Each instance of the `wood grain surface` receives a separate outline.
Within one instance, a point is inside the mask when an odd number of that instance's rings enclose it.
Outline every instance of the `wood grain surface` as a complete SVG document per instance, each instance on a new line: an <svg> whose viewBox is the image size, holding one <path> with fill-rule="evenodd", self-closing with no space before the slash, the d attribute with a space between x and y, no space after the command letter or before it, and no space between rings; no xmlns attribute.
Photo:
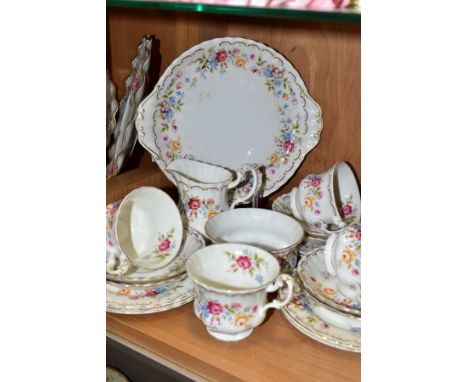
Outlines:
<svg viewBox="0 0 468 382"><path fill-rule="evenodd" d="M135 342L139 346L208 380L225 381L343 381L360 381L360 354L351 353L326 346L305 336L289 324L280 311L276 311L246 339L237 343L225 343L212 338L207 332L201 321L194 315L192 302L179 308L164 312L146 315L130 316L107 313L107 329L131 342Z"/></svg>
<svg viewBox="0 0 468 382"><path fill-rule="evenodd" d="M289 182L272 195L267 202L297 186L302 178L311 173L320 173L330 168L335 162L342 160L348 162L354 169L359 180L361 175L360 103L360 24L268 19L248 17L227 16L142 9L116 8L108 8L107 16L108 48L108 66L118 89L118 94L122 95L123 81L129 73L130 62L143 35L152 33L160 44L161 63L158 73L153 73L153 79L159 76L175 58L194 45L208 39L226 36L236 36L258 40L276 49L290 61L302 76L312 97L318 102L322 109L324 126L319 144L309 153L296 173ZM146 151L137 165L157 165L151 163L150 156Z"/></svg>

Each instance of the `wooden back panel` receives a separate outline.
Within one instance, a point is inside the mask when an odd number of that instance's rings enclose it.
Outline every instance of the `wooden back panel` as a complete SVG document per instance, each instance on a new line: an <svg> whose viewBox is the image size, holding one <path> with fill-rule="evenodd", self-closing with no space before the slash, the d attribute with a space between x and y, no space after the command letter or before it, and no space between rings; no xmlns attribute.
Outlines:
<svg viewBox="0 0 468 382"><path fill-rule="evenodd" d="M270 205L274 198L288 191L299 183L307 174L323 172L339 160L344 160L352 166L359 180L361 175L360 134L361 105L360 98L360 24L348 23L328 23L308 21L283 20L150 10L146 9L108 8L107 16L108 66L118 89L118 96L122 97L124 80L129 74L130 62L143 35L152 33L159 42L159 52L161 57L159 72L151 79L153 84L171 62L182 53L194 45L209 39L226 36L237 36L261 41L282 53L296 68L304 80L312 97L318 102L322 109L324 126L319 145L310 152L296 173L285 186L273 194L265 204ZM139 147L134 156L132 166L136 167L149 165L151 161L150 156L146 151Z"/></svg>

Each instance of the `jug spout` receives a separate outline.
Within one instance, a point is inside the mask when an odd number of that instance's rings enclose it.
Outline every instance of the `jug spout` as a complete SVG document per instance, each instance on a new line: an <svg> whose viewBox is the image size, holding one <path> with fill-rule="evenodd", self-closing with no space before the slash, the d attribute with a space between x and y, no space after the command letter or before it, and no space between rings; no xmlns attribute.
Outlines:
<svg viewBox="0 0 468 382"><path fill-rule="evenodd" d="M216 185L220 187L224 187L232 181L233 176L231 172L221 167L189 159L176 159L166 167L166 171L173 176L177 183L184 182L193 185L201 184L204 185Z"/></svg>

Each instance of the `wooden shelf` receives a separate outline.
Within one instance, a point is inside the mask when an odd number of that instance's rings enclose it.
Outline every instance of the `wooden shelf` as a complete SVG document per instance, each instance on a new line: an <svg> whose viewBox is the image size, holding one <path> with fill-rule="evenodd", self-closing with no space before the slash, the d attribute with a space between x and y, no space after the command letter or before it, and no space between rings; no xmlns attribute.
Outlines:
<svg viewBox="0 0 468 382"><path fill-rule="evenodd" d="M351 353L328 347L305 336L289 324L280 311L273 311L261 326L255 329L250 337L238 343L224 343L216 340L209 335L201 322L193 313L193 304L189 303L179 308L164 312L146 315L131 315L107 314L107 329L110 337L124 343L128 342L128 346L146 353L150 357L194 379L226 382L231 381L310 381L344 382L360 380L360 354ZM145 185L157 186L172 192L176 189L155 166L140 168L110 179L107 183L107 202L118 200L134 188Z"/></svg>

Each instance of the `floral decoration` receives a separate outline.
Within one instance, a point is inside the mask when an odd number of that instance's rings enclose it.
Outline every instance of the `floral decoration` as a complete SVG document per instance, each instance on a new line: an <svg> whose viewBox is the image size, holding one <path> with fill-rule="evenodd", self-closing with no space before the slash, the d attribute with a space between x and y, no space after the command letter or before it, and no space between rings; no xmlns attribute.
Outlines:
<svg viewBox="0 0 468 382"><path fill-rule="evenodd" d="M170 287L162 286L148 289L138 290L132 290L124 288L118 290L113 293L121 296L125 296L132 300L137 300L141 298L148 297L152 298L167 297L173 294L184 286L180 284Z"/></svg>
<svg viewBox="0 0 468 382"><path fill-rule="evenodd" d="M322 186L322 177L318 175L308 175L305 179L303 185L306 191L306 195L303 200L303 207L305 210L309 210L316 215L321 215L320 206L320 201L323 197Z"/></svg>
<svg viewBox="0 0 468 382"><path fill-rule="evenodd" d="M348 227L346 235L347 243L346 247L344 248L338 261L338 265L340 266L344 265L347 269L351 271L353 275L358 276L360 275L360 262L361 240L361 229L360 225L355 224Z"/></svg>
<svg viewBox="0 0 468 382"><path fill-rule="evenodd" d="M268 180L268 174L274 175L280 166L288 164L290 156L295 152L297 147L300 146L302 141L299 123L289 118L281 120L282 126L278 136L274 138L276 149L267 159L269 164L266 169L266 176Z"/></svg>
<svg viewBox="0 0 468 382"><path fill-rule="evenodd" d="M360 309L360 305L356 304L350 299L344 297L340 294L333 288L325 286L313 276L309 276L307 280L310 280L314 286L314 288L319 294L323 296L323 298L328 299L332 301L336 304L347 308L354 309ZM321 273L321 277L325 280L330 279L330 274L325 271Z"/></svg>
<svg viewBox="0 0 468 382"><path fill-rule="evenodd" d="M226 303L222 304L216 300L210 300L200 303L198 311L200 318L211 325L229 324L233 324L234 326L247 328L250 327L250 321L254 316L258 309L258 305L250 306L243 306L238 302Z"/></svg>
<svg viewBox="0 0 468 382"><path fill-rule="evenodd" d="M174 238L175 226L170 231L165 234L159 234L157 239L157 243L155 248L151 254L147 254L143 256L143 259L147 260L156 258L161 261L162 261L166 258L171 255L176 246L176 240Z"/></svg>
<svg viewBox="0 0 468 382"><path fill-rule="evenodd" d="M281 273L282 272L290 274L293 273L294 270L297 264L297 255L295 251L290 249L286 249L288 250L280 251L277 252L275 251L270 252L273 254L280 264Z"/></svg>
<svg viewBox="0 0 468 382"><path fill-rule="evenodd" d="M348 194L350 195L346 195L345 199L342 201L341 206L341 211L344 217L343 220L348 224L353 222L357 220L359 211L358 212L357 207L353 202L353 194Z"/></svg>
<svg viewBox="0 0 468 382"><path fill-rule="evenodd" d="M246 249L242 249L240 255L236 253L225 251L225 255L228 256L231 261L228 271L235 273L239 271L248 276L255 279L259 284L263 283L263 277L259 272L261 267L267 267L267 264L262 257L261 257L255 252L251 253Z"/></svg>
<svg viewBox="0 0 468 382"><path fill-rule="evenodd" d="M189 221L191 222L195 219L202 217L208 219L210 219L215 216L224 210L219 204L216 204L214 198L208 198L206 199L195 196L190 196L184 195L182 201L182 205L186 215Z"/></svg>

